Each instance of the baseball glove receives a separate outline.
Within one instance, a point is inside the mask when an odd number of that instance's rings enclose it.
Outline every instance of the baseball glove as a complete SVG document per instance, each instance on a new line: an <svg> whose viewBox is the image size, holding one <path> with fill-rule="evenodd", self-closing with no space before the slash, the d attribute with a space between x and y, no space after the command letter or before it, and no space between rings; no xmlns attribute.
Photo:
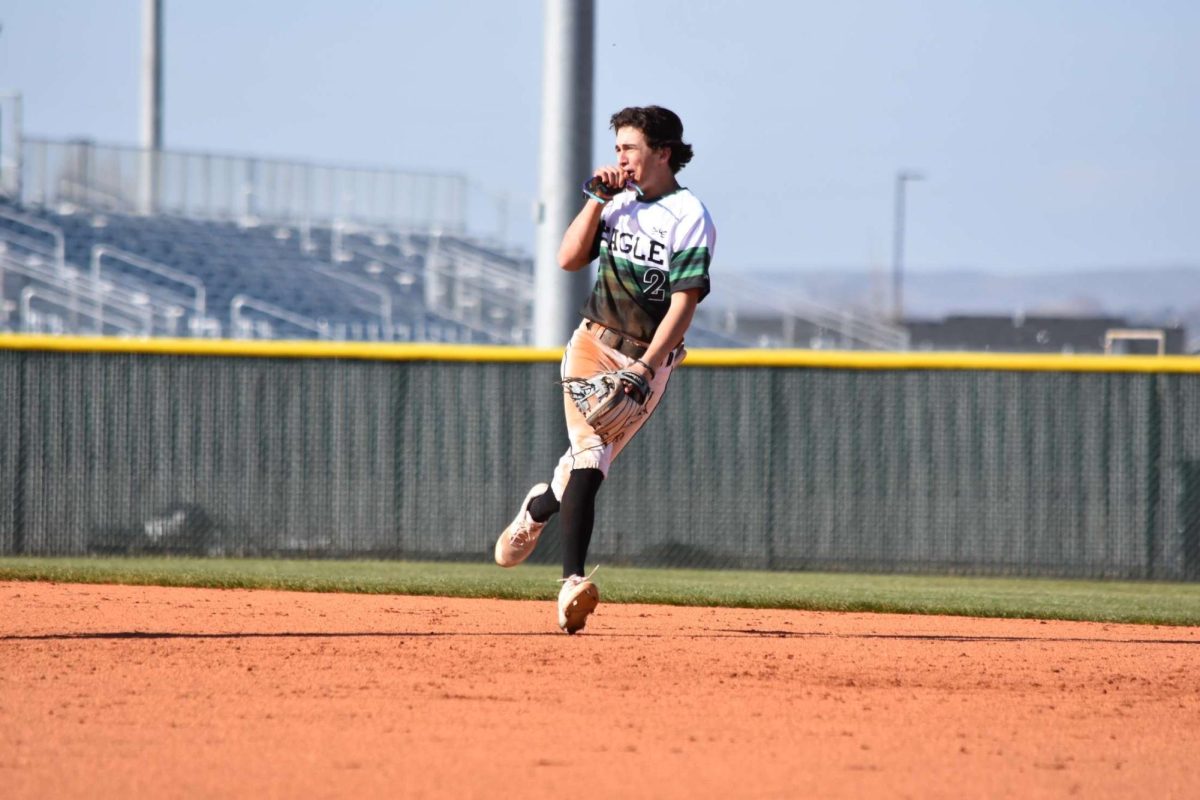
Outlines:
<svg viewBox="0 0 1200 800"><path fill-rule="evenodd" d="M566 378L561 382L587 422L606 445L617 438L633 419L647 412L647 405L653 393L648 381L639 373L628 370L619 370L597 374L589 378Z"/></svg>

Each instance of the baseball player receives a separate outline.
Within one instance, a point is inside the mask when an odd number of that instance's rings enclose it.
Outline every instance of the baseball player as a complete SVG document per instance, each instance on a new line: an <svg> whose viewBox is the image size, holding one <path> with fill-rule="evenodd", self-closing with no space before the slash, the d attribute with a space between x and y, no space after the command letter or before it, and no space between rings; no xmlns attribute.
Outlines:
<svg viewBox="0 0 1200 800"><path fill-rule="evenodd" d="M599 591L585 570L585 559L593 530L596 496L611 464L658 406L673 370L685 358L684 337L699 302L709 293L709 268L717 235L712 220L702 202L676 180L677 173L693 158L693 148L683 141L683 125L676 113L658 106L624 108L612 116L609 124L615 133L616 164L599 167L584 185L585 204L564 235L558 255L561 268L575 272L599 258L596 285L581 309L583 319L566 346L561 366L569 444L548 482L531 487L513 520L496 542L495 559L499 565L512 568L531 554L548 519L560 512L563 541L563 578L558 600L558 626L569 634L581 630L599 601ZM602 429L585 414L589 398L601 385L619 387L609 398L637 404L633 413L622 415L615 430ZM605 375L619 376L602 385Z"/></svg>

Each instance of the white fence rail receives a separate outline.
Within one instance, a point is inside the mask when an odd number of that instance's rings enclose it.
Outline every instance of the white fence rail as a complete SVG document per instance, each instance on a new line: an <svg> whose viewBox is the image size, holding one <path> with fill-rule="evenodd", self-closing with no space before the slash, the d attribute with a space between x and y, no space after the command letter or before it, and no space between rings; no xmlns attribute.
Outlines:
<svg viewBox="0 0 1200 800"><path fill-rule="evenodd" d="M169 150L152 151L130 146L103 145L92 142L26 138L21 141L20 201L32 205L52 206L68 203L119 212L166 213L204 219L240 220L246 223L307 221L328 224L339 219L400 229L441 230L450 233L465 233L468 183L464 175L347 167L243 156ZM142 182L147 172L154 180Z"/></svg>

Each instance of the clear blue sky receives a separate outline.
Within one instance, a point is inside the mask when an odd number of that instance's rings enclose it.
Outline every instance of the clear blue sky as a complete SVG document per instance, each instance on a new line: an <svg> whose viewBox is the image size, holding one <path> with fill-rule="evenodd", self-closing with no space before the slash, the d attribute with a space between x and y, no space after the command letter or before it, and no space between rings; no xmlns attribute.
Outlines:
<svg viewBox="0 0 1200 800"><path fill-rule="evenodd" d="M1005 274L1200 262L1200 1L1179 0L841 0L837 2L719 2L715 0L597 0L596 161L609 157L608 115L623 105L659 103L679 111L698 155L680 177L706 201L719 226L718 264L730 269L774 267L869 269L890 262L893 175L901 167L921 169L929 180L910 186L907 261L912 271L975 267ZM535 194L540 104L541 3L534 0L375 1L363 0L166 0L165 141L171 147L461 172L487 187L531 198ZM0 8L0 88L23 91L27 134L131 144L137 140L141 0L7 0Z"/></svg>

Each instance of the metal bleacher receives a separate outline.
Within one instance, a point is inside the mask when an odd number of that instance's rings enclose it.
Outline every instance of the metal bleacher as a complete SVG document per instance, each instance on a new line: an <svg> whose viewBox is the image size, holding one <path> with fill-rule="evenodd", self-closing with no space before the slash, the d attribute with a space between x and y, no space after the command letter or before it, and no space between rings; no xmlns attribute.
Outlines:
<svg viewBox="0 0 1200 800"><path fill-rule="evenodd" d="M0 287L3 291L0 328L23 332L131 335L229 336L239 338L320 338L346 340L416 340L507 343L527 341L531 295L528 267L480 255L456 237L372 232L266 225L248 227L232 222L94 212L74 207L32 210L0 202Z"/></svg>
<svg viewBox="0 0 1200 800"><path fill-rule="evenodd" d="M6 172L0 188L0 330L44 333L255 338L317 338L342 340L528 343L531 321L532 263L471 240L465 234L462 176L344 168L209 154L143 151L88 142L26 139L20 168Z"/></svg>
<svg viewBox="0 0 1200 800"><path fill-rule="evenodd" d="M154 152L78 141L24 140L20 166L0 178L0 330L36 333L528 344L532 342L534 292L532 258L466 234L466 181L460 176L354 169L200 153ZM862 315L780 297L731 279L699 309L687 337L693 347L774 347L906 349L908 332Z"/></svg>

